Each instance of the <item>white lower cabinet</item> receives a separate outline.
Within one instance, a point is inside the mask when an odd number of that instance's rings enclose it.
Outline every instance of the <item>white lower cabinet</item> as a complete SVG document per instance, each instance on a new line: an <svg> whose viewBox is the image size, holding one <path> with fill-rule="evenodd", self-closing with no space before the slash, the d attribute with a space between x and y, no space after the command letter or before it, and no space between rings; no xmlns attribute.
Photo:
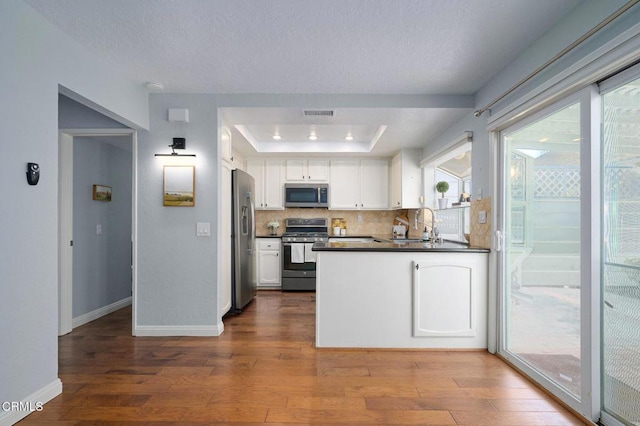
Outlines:
<svg viewBox="0 0 640 426"><path fill-rule="evenodd" d="M257 238L257 284L258 288L281 288L281 240L278 238Z"/></svg>
<svg viewBox="0 0 640 426"><path fill-rule="evenodd" d="M316 289L316 346L321 347L481 349L487 349L487 287L488 253L440 252L369 251L367 247L358 248L355 244L351 250L317 250ZM386 316L380 312L393 313Z"/></svg>
<svg viewBox="0 0 640 426"><path fill-rule="evenodd" d="M421 337L475 337L478 333L478 324L482 319L479 311L486 302L487 273L486 260L483 256L463 255L453 256L445 262L435 262L428 259L421 259L413 262L413 336Z"/></svg>

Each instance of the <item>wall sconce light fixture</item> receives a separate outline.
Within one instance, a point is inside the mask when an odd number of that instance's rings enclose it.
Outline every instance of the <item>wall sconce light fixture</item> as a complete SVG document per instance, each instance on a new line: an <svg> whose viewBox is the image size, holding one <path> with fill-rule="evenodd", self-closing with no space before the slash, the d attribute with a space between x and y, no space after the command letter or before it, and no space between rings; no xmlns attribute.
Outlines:
<svg viewBox="0 0 640 426"><path fill-rule="evenodd" d="M196 155L194 154L180 154L174 151L177 149L181 149L184 150L186 145L186 139L184 138L173 138L173 142L171 145L167 145L172 149L172 152L168 154L162 154L156 153L155 156L168 156L172 157L179 156L185 156L196 157Z"/></svg>

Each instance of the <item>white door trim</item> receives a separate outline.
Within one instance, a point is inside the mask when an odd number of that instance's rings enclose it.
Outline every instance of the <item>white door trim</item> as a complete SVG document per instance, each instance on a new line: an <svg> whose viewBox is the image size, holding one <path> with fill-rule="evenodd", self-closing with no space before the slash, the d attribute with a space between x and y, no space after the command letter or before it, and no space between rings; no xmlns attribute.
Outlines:
<svg viewBox="0 0 640 426"><path fill-rule="evenodd" d="M73 289L73 251L70 243L73 239L73 138L78 137L90 137L124 135L131 135L132 141L132 234L131 238L132 254L132 330L134 329L136 314L136 300L137 276L136 271L137 255L137 133L134 129L122 128L115 128L111 129L59 129L59 218L58 289L59 293L58 302L58 315L59 321L58 334L63 335L72 331L73 327L72 299Z"/></svg>
<svg viewBox="0 0 640 426"><path fill-rule="evenodd" d="M73 272L73 249L72 245L73 237L73 136L67 133L59 132L59 201L58 205L59 217L59 254L58 258L59 262L58 274L59 292L58 302L59 306L58 335L61 336L72 331L72 294Z"/></svg>

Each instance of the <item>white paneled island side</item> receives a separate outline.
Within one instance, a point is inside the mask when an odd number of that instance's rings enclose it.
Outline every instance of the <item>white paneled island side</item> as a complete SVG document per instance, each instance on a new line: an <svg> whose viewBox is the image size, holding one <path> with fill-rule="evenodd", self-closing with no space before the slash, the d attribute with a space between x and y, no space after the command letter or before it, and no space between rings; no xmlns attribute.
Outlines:
<svg viewBox="0 0 640 426"><path fill-rule="evenodd" d="M362 348L408 348L487 349L487 298L488 250L472 248L458 244L446 243L440 246L420 243L340 243L315 244L314 249L317 253L316 310L316 347Z"/></svg>

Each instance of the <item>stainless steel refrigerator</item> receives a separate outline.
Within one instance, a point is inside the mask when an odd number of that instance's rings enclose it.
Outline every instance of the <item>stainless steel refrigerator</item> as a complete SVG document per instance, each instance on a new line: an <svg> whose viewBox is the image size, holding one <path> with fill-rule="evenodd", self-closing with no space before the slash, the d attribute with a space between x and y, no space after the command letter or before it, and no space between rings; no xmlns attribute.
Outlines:
<svg viewBox="0 0 640 426"><path fill-rule="evenodd" d="M232 301L231 312L236 313L240 312L257 294L256 275L254 271L256 266L255 249L255 182L252 176L241 170L232 170Z"/></svg>

